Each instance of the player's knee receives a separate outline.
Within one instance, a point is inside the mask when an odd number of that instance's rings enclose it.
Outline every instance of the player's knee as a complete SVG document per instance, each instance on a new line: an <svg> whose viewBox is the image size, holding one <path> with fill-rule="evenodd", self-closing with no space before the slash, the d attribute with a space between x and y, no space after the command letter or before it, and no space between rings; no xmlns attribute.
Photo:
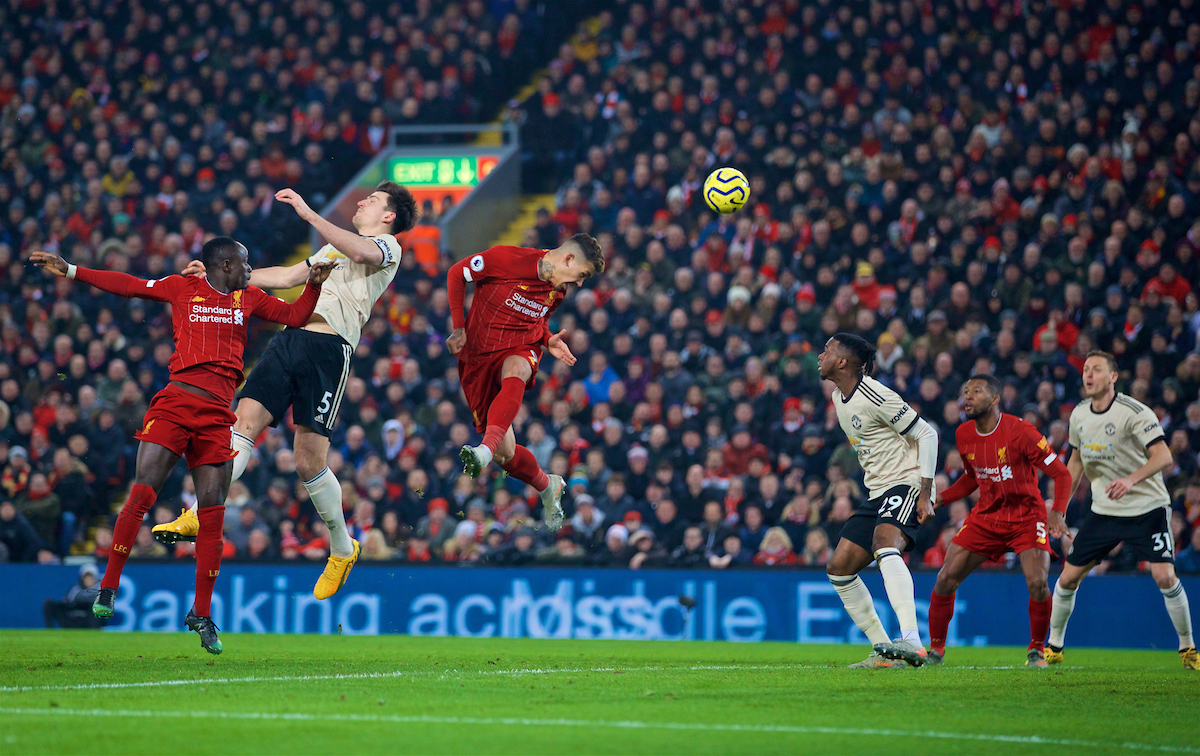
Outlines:
<svg viewBox="0 0 1200 756"><path fill-rule="evenodd" d="M326 460L324 455L317 454L308 450L297 450L295 454L295 461L297 473L302 480L306 481L310 480L321 472L326 467Z"/></svg>
<svg viewBox="0 0 1200 756"><path fill-rule="evenodd" d="M949 595L955 592L963 580L939 573L935 583L934 592L940 595Z"/></svg>
<svg viewBox="0 0 1200 756"><path fill-rule="evenodd" d="M1035 601L1043 601L1051 596L1048 583L1044 578L1039 580L1027 580L1027 588L1031 598Z"/></svg>
<svg viewBox="0 0 1200 756"><path fill-rule="evenodd" d="M1153 577L1158 587L1164 590L1169 589L1174 587L1178 579L1174 572L1164 571L1153 573Z"/></svg>

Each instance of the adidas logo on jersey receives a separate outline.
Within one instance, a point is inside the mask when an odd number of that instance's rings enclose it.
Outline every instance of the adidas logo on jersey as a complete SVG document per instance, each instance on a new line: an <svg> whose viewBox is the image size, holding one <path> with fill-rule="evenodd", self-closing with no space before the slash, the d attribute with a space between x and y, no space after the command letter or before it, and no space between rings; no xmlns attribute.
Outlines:
<svg viewBox="0 0 1200 756"><path fill-rule="evenodd" d="M324 418L322 414L319 414L314 417L314 422L321 423L325 423Z"/></svg>

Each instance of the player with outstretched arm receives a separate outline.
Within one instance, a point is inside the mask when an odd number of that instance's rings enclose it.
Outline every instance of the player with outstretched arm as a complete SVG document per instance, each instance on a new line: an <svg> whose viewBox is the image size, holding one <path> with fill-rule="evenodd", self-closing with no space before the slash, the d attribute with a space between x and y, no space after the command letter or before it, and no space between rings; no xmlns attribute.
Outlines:
<svg viewBox="0 0 1200 756"><path fill-rule="evenodd" d="M1072 412L1069 423L1069 443L1073 451L1068 462L1072 494L1085 473L1091 482L1092 510L1080 526L1055 587L1046 659L1050 664L1063 662L1066 626L1074 608L1077 588L1094 565L1120 543L1150 565L1150 571L1163 596L1166 609L1179 637L1179 655L1186 670L1200 671L1200 662L1195 645L1188 598L1174 568L1174 545L1170 522L1170 500L1161 472L1174 463L1162 429L1154 410L1115 389L1119 369L1113 354L1096 350L1088 354L1083 367L1083 389L1089 400L1080 403Z"/></svg>
<svg viewBox="0 0 1200 756"><path fill-rule="evenodd" d="M446 343L449 351L457 356L461 385L469 405L476 430L484 436L480 446L464 446L460 454L466 474L475 479L493 460L512 477L533 486L541 494L544 521L553 532L562 526L563 514L560 502L564 486L563 478L543 472L531 451L517 444L511 425L521 406L525 390L533 386L544 347L556 358L574 366L576 359L563 339L563 333L551 333L546 319L561 303L570 286L576 286L605 269L603 254L597 240L585 234L577 234L552 251L500 245L464 259L450 268L446 277L454 330ZM465 284L476 285L470 311L464 316Z"/></svg>
<svg viewBox="0 0 1200 756"><path fill-rule="evenodd" d="M340 484L326 463L330 441L351 367L351 358L374 305L395 278L402 252L395 235L411 229L417 217L417 204L408 190L393 181L383 181L360 203L352 221L355 231L339 228L320 216L291 188L277 191L276 200L289 204L329 242L305 261L286 267L271 267L253 271L251 284L269 288L289 288L302 282L313 265L327 262L336 264L308 321L276 334L240 392L233 429L233 446L237 454L233 466L233 481L240 478L247 466L257 437L269 426L277 425L290 406L296 429L294 444L296 468L330 534L330 557L314 588L314 597L324 599L339 591L360 554L360 545L350 537L344 518ZM154 527L154 537L165 543L195 539L198 522L195 510L185 510L175 521ZM184 272L202 274L205 268L193 262Z"/></svg>
<svg viewBox="0 0 1200 756"><path fill-rule="evenodd" d="M991 374L976 374L969 378L962 388L963 408L968 419L956 430L956 444L965 470L962 476L937 498L937 506L949 505L979 489L982 494L949 547L930 599L929 621L930 643L928 664L942 664L957 588L964 579L987 560L1000 558L1010 551L1016 552L1030 592L1029 607L1031 641L1027 651L1026 666L1045 667L1044 644L1049 626L1052 603L1048 580L1051 553L1048 536L1060 537L1066 529L1065 514L1071 493L1071 475L1042 435L1025 420L1000 412L1001 382ZM1054 499L1048 525L1046 506L1038 486L1038 469L1054 479Z"/></svg>
<svg viewBox="0 0 1200 756"><path fill-rule="evenodd" d="M36 252L30 256L35 265L55 275L74 279L120 296L165 302L171 305L175 349L170 360L170 383L153 397L140 430L135 474L130 495L120 512L113 532L113 544L93 611L98 618L112 618L121 574L144 518L176 463L185 456L193 477L198 504L195 600L185 619L188 628L199 633L203 648L216 655L223 649L210 614L211 595L221 564L224 503L231 480L234 452L230 444L231 405L236 387L242 380L248 316L254 316L293 327L303 325L311 315L333 263L315 264L308 274L308 284L300 298L290 305L249 284L251 271L245 247L229 237L217 237L204 244L201 255L208 273L207 278L174 275L158 280L144 280L122 273L73 266L54 253Z"/></svg>
<svg viewBox="0 0 1200 756"><path fill-rule="evenodd" d="M848 613L872 644L872 654L854 668L901 668L924 665L927 655L918 631L913 579L901 554L912 547L917 529L934 516L931 500L938 453L938 434L895 392L869 376L876 351L865 339L854 334L838 333L829 339L818 359L819 375L835 385L832 400L840 426L857 454L870 498L844 524L838 545L827 566L828 578L839 594ZM858 574L873 561L878 562L890 603L899 621L902 637L890 642L874 608L871 595Z"/></svg>

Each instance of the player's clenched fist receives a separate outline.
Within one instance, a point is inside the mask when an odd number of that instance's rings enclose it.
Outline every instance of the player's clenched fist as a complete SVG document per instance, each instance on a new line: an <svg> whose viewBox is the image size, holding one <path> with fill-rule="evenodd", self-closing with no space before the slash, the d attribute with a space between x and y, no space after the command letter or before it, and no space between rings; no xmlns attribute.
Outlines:
<svg viewBox="0 0 1200 756"><path fill-rule="evenodd" d="M446 345L449 352L453 355L457 355L465 345L466 339L465 329L461 328L457 328L452 331L451 335L447 338Z"/></svg>
<svg viewBox="0 0 1200 756"><path fill-rule="evenodd" d="M62 257L56 254L39 251L32 253L30 259L34 265L54 275L61 277L66 277L68 270L68 264Z"/></svg>

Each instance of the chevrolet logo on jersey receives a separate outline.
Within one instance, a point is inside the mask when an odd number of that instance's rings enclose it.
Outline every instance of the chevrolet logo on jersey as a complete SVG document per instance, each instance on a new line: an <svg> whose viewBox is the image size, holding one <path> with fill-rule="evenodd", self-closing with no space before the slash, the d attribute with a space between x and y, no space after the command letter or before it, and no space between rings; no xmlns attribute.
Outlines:
<svg viewBox="0 0 1200 756"><path fill-rule="evenodd" d="M1109 450L1112 445L1093 441L1083 444L1083 448L1097 453Z"/></svg>

